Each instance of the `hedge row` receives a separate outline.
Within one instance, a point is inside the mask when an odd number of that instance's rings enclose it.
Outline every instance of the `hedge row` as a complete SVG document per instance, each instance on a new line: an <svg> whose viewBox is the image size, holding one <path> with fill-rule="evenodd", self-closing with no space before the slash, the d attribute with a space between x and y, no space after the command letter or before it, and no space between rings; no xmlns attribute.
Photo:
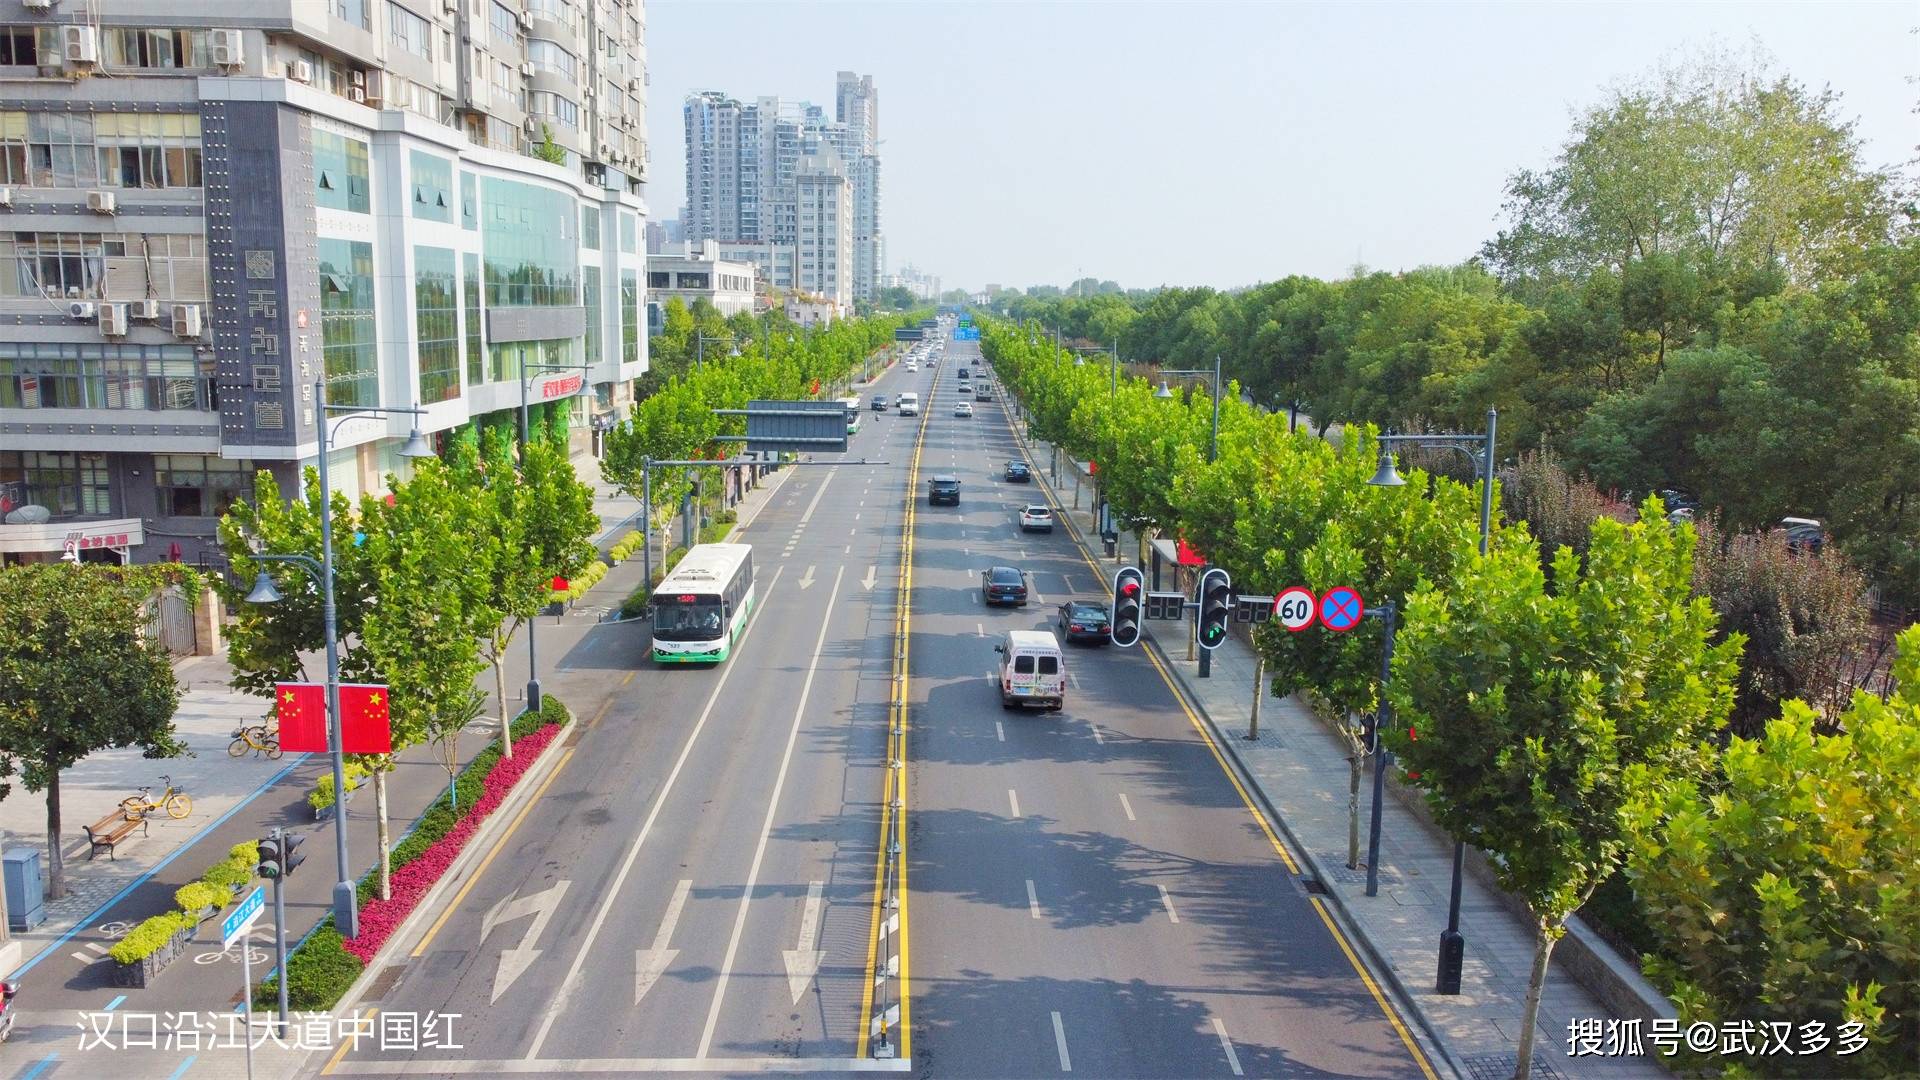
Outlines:
<svg viewBox="0 0 1920 1080"><path fill-rule="evenodd" d="M592 587L605 577L609 570L609 565L596 559L588 564L569 581L569 588L554 598L559 602L571 602L579 599Z"/></svg>
<svg viewBox="0 0 1920 1080"><path fill-rule="evenodd" d="M231 847L226 858L206 870L200 877L177 890L174 895L177 908L146 919L113 945L108 954L119 963L131 964L150 956L180 931L196 927L200 920L199 912L209 908L220 909L231 903L236 892L252 881L258 862L257 841L250 841Z"/></svg>
<svg viewBox="0 0 1920 1080"><path fill-rule="evenodd" d="M633 531L625 535L609 549L608 558L615 564L621 563L639 552L645 539L644 533L637 531Z"/></svg>
<svg viewBox="0 0 1920 1080"><path fill-rule="evenodd" d="M323 810L335 802L333 774L329 771L322 774L313 791L309 793L306 800L310 807L316 811ZM357 762L349 761L344 764L343 773L347 792L352 793L370 773L367 767Z"/></svg>
<svg viewBox="0 0 1920 1080"><path fill-rule="evenodd" d="M365 970L362 962L348 951L329 914L288 957L286 972L290 1010L323 1011L331 1009ZM443 791L392 851L392 868L396 874L447 835L481 800L486 778L502 756L497 738L457 775L454 786L461 810L456 814ZM574 717L559 699L548 693L539 711L522 713L510 726L516 743L547 726L569 724ZM257 1008L274 1008L277 1004L278 974L255 986L254 997ZM359 880L357 891L362 908L377 894L378 873L369 873Z"/></svg>

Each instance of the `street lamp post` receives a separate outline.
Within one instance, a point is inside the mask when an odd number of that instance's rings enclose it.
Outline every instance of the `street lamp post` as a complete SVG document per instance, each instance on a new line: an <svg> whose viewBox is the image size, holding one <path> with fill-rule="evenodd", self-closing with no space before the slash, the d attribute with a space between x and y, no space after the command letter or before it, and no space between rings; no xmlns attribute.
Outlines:
<svg viewBox="0 0 1920 1080"><path fill-rule="evenodd" d="M520 452L523 471L530 434L529 375L534 372L569 371L581 371L583 378L590 365L586 364L557 365L539 364L522 364L520 372ZM537 618L528 619L527 630L528 679L525 698L528 710L537 712L541 707L541 686L538 676L536 659L537 653L536 640ZM502 731L502 745L510 753L511 745L511 732L506 703L501 701Z"/></svg>
<svg viewBox="0 0 1920 1080"><path fill-rule="evenodd" d="M1208 462L1212 464L1217 458L1217 452L1221 395L1221 357L1216 353L1216 362L1210 372L1206 369L1163 370L1161 387L1155 392L1155 398L1168 399L1174 396L1167 384L1166 377L1206 377L1210 375L1212 380L1212 423ZM1197 678L1209 678L1211 673L1211 650L1201 650L1198 659ZM1190 652L1193 643L1190 639Z"/></svg>
<svg viewBox="0 0 1920 1080"><path fill-rule="evenodd" d="M399 455L409 459L435 456L418 427L417 417L425 413L423 408L336 406L327 403L325 380L316 380L316 398L320 412L318 468L320 486L322 559L316 563L310 556L289 554L257 554L250 557L257 563L291 563L306 572L322 590L326 669L326 695L335 800L334 816L337 876L333 892L334 922L342 936L350 939L358 936L357 887L351 875L347 842L343 738L339 708L339 668L328 461L332 430L328 423L330 413L343 413L342 422L353 417L410 414L417 419ZM282 599L270 576L261 569L246 602L268 604Z"/></svg>
<svg viewBox="0 0 1920 1080"><path fill-rule="evenodd" d="M1487 428L1483 434L1387 435L1380 438L1379 469L1369 483L1378 486L1403 486L1405 482L1396 469L1391 448L1396 445L1420 445L1459 450L1475 465L1482 486L1481 499L1479 551L1484 558L1489 546L1497 423L1497 410L1490 408L1487 414ZM1464 938L1459 929L1465 844L1457 839L1453 855L1448 924L1441 937L1436 992L1443 994L1460 993L1464 952Z"/></svg>

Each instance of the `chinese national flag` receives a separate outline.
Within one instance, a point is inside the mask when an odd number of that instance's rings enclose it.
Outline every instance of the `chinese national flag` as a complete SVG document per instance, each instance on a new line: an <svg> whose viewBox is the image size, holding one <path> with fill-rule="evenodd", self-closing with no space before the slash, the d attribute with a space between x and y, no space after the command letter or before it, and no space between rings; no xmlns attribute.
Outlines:
<svg viewBox="0 0 1920 1080"><path fill-rule="evenodd" d="M325 687L320 684L289 683L276 685L275 698L281 750L288 752L323 752L328 749Z"/></svg>
<svg viewBox="0 0 1920 1080"><path fill-rule="evenodd" d="M343 754L386 754L392 751L387 686L368 684L340 684L339 689Z"/></svg>

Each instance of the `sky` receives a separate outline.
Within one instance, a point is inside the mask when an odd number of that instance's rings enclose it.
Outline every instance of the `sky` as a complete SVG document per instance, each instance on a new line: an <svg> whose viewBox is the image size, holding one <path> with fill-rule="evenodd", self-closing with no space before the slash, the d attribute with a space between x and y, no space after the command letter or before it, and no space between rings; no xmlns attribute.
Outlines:
<svg viewBox="0 0 1920 1080"><path fill-rule="evenodd" d="M1873 166L1904 165L1920 145L1920 2L1694 3L1369 3L854 0L650 0L648 14L650 213L673 219L684 201L684 96L697 90L813 101L832 114L837 70L873 75L878 89L887 269L910 264L954 287L1061 285L1089 276L1131 287L1203 284L1227 289L1296 274L1342 278L1357 264L1389 271L1464 260L1499 229L1503 184L1516 169L1546 167L1567 138L1575 115L1616 87L1648 77L1661 62L1704 49L1761 50L1779 71L1810 87L1836 90Z"/></svg>

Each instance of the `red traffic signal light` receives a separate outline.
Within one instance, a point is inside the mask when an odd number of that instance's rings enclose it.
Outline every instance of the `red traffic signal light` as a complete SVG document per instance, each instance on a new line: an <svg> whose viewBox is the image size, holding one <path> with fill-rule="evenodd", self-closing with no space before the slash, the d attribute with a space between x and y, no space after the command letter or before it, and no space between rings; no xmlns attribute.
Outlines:
<svg viewBox="0 0 1920 1080"><path fill-rule="evenodd" d="M1114 645L1124 647L1135 645L1139 640L1141 633L1143 579L1140 569L1127 566L1116 573L1114 585L1114 599L1110 616L1111 640Z"/></svg>

